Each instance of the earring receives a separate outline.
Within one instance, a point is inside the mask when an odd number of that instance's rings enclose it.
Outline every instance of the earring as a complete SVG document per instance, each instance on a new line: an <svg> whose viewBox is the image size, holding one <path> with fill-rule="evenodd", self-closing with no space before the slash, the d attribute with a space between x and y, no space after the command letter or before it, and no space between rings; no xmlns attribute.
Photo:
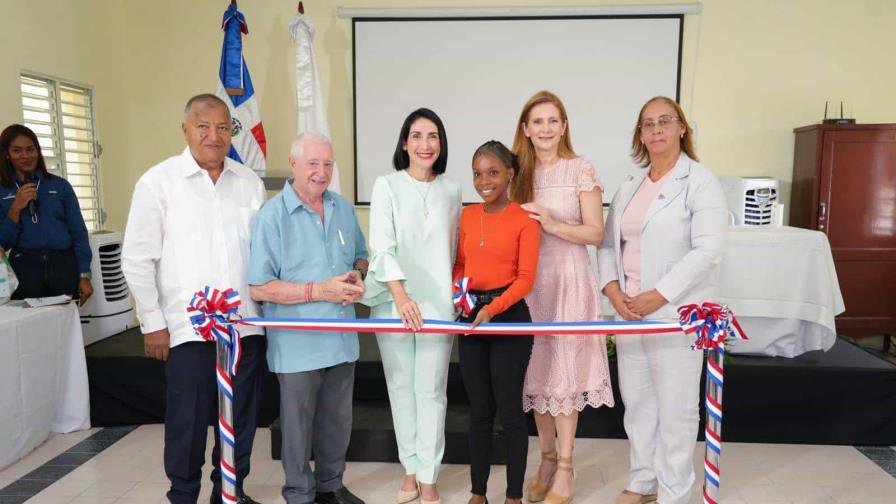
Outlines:
<svg viewBox="0 0 896 504"><path fill-rule="evenodd" d="M683 139L684 134L682 134L684 133L680 134L680 139Z"/></svg>

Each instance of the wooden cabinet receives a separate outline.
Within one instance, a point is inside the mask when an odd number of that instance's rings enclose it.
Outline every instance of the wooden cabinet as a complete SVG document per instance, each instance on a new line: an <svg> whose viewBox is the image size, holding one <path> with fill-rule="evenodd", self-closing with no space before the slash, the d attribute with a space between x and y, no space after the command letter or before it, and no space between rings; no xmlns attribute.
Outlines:
<svg viewBox="0 0 896 504"><path fill-rule="evenodd" d="M846 309L836 320L838 333L856 336L876 334L896 334L896 124L860 125L813 125L795 129L795 142L793 176L790 206L790 225L822 231L828 236Z"/></svg>

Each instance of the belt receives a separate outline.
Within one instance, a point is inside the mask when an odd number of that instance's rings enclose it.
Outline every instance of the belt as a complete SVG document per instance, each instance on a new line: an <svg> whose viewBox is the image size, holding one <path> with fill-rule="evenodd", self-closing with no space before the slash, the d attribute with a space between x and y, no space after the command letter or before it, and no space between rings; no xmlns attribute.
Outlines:
<svg viewBox="0 0 896 504"><path fill-rule="evenodd" d="M61 249L63 250L48 248L14 248L11 253L15 255L40 256L48 256L52 255L57 256L67 255L73 253L72 249Z"/></svg>
<svg viewBox="0 0 896 504"><path fill-rule="evenodd" d="M482 306L490 303L506 291L510 285L490 290L470 290L469 293L473 297L476 306Z"/></svg>

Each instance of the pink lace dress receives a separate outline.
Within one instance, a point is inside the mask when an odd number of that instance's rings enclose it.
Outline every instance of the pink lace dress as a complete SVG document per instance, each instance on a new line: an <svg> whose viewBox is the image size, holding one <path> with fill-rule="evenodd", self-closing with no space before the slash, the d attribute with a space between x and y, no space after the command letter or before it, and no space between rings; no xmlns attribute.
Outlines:
<svg viewBox="0 0 896 504"><path fill-rule="evenodd" d="M605 337L594 335L559 335L555 336L536 336L524 384L523 403L525 411L533 410L555 416L583 410L585 406L615 405L609 376ZM601 320L599 288L586 247L543 232L540 250L539 265L534 288L526 299L533 321L588 321ZM562 160L553 167L536 170L534 174L535 202L548 209L554 219L569 224L582 224L582 219L578 194L602 186L591 163L582 157L570 160Z"/></svg>

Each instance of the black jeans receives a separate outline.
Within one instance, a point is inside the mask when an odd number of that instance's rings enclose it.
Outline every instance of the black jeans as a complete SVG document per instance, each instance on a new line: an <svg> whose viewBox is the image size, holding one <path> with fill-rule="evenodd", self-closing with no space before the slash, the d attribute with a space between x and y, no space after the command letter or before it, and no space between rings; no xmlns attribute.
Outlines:
<svg viewBox="0 0 896 504"><path fill-rule="evenodd" d="M167 392L166 397L164 464L166 473L172 485L166 495L172 504L196 504L199 493L206 449L207 430L209 425L215 426L215 440L212 456L213 469L211 476L213 486L212 501L220 502L220 450L217 423L218 403L216 373L216 344L209 342L187 342L171 348L166 367ZM242 355L237 373L233 378L233 401L234 427L236 440L235 457L238 496L242 495L242 482L250 472L250 460L260 402L262 378L265 367L265 336L254 335L242 339Z"/></svg>
<svg viewBox="0 0 896 504"><path fill-rule="evenodd" d="M497 412L504 430L507 448L507 483L506 498L521 499L528 447L528 430L523 408L523 385L533 345L533 335L463 335L458 337L460 366L470 405L469 442L472 494L485 495L490 471L490 456L495 416ZM526 302L521 300L493 318L492 322L532 322ZM477 306L469 318L461 318L465 322L471 322L481 308Z"/></svg>
<svg viewBox="0 0 896 504"><path fill-rule="evenodd" d="M13 294L11 299L20 299L36 297L46 297L66 294L76 298L79 279L79 274L73 249L62 250L44 249L14 249L8 258L19 282L19 286Z"/></svg>

